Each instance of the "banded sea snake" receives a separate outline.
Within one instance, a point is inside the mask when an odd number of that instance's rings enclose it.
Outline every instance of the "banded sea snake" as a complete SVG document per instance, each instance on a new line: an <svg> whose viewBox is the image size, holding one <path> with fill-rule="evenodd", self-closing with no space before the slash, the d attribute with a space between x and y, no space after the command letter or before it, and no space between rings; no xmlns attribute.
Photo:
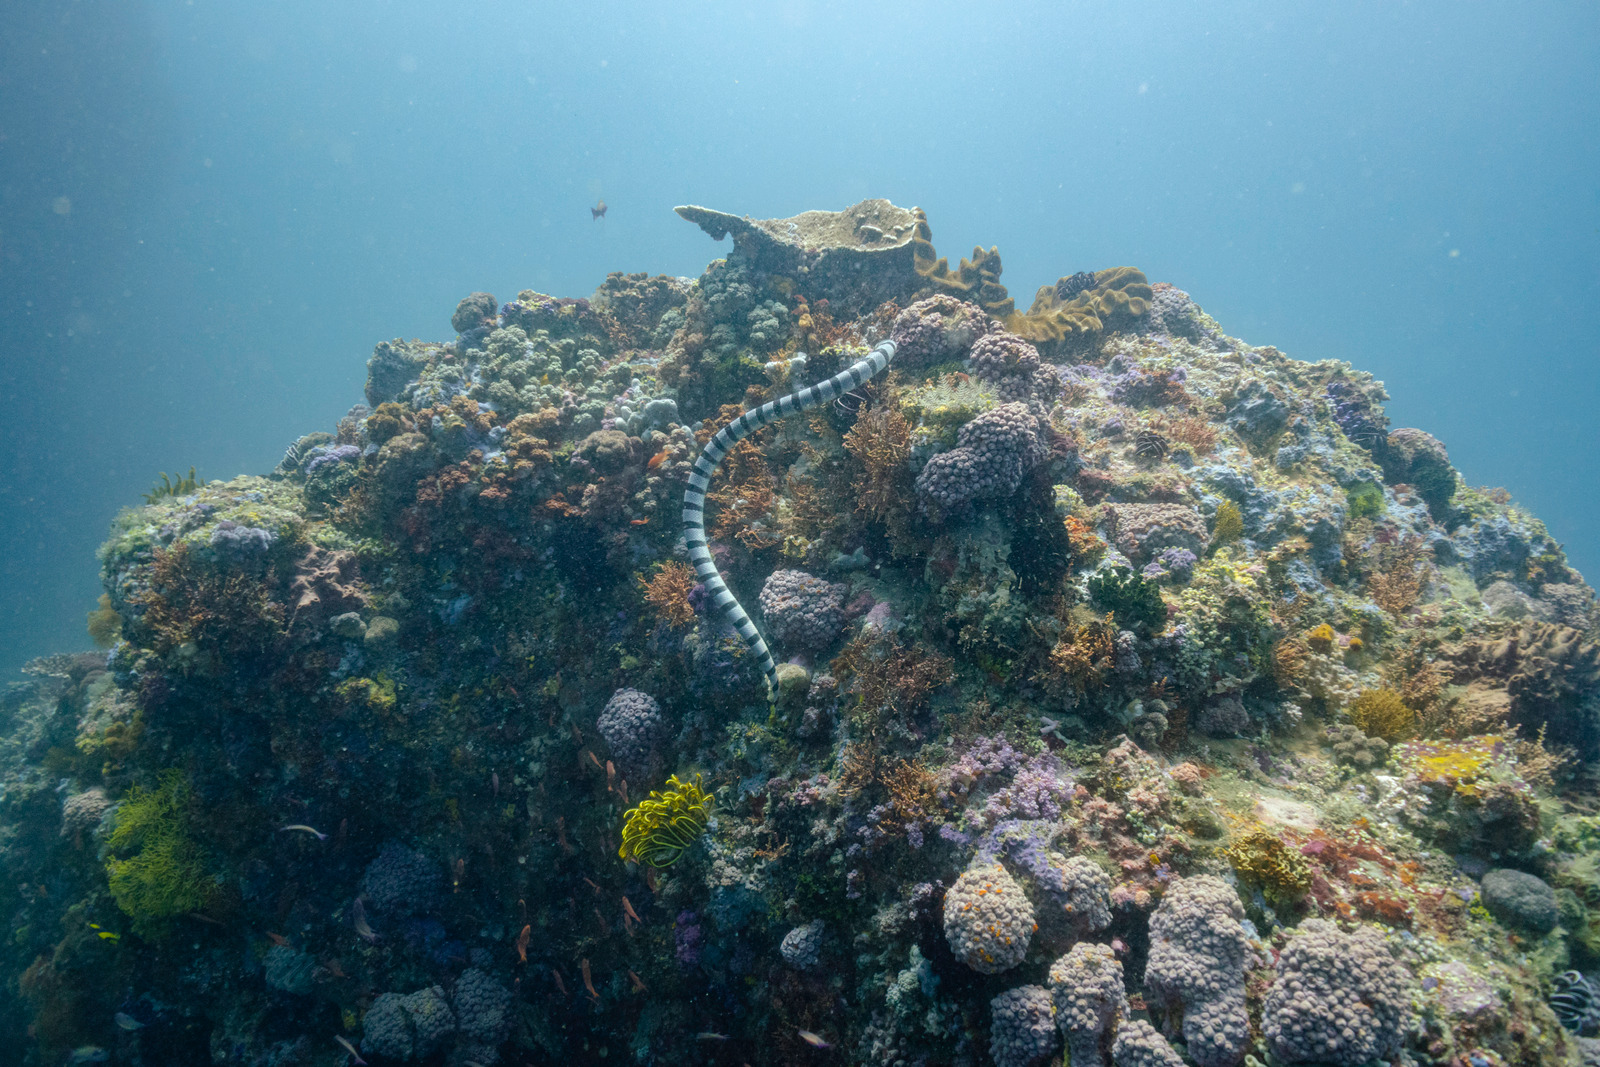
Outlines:
<svg viewBox="0 0 1600 1067"><path fill-rule="evenodd" d="M703 582L714 606L725 614L756 658L766 680L769 699L774 699L777 691L777 667L762 636L724 582L709 551L703 523L705 494L716 468L734 445L751 433L783 417L829 401L881 374L895 356L896 346L892 340L884 340L863 359L818 385L810 386L742 413L714 436L695 460L684 499L682 515L686 545L699 579Z"/></svg>

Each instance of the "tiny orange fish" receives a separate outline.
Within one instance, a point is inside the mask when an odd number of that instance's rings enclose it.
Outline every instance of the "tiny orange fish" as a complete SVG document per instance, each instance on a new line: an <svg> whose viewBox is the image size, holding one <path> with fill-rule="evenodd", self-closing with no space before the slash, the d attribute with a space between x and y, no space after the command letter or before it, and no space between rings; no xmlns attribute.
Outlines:
<svg viewBox="0 0 1600 1067"><path fill-rule="evenodd" d="M648 461L646 466L650 469L655 469L664 461L667 455L666 451L656 452Z"/></svg>
<svg viewBox="0 0 1600 1067"><path fill-rule="evenodd" d="M529 945L531 936L531 925L525 925L517 938L516 945L519 957L519 961L523 963L527 963L527 949Z"/></svg>
<svg viewBox="0 0 1600 1067"><path fill-rule="evenodd" d="M825 1040L820 1036L808 1030L802 1029L798 1029L797 1033L800 1038L813 1047L821 1049L826 1049L832 1047L830 1043Z"/></svg>
<svg viewBox="0 0 1600 1067"><path fill-rule="evenodd" d="M645 992L647 988L636 973L629 969L627 973L633 985L633 992Z"/></svg>
<svg viewBox="0 0 1600 1067"><path fill-rule="evenodd" d="M643 920L635 910L626 896L622 896L622 902L625 914L630 917L633 921L640 923L642 925Z"/></svg>
<svg viewBox="0 0 1600 1067"><path fill-rule="evenodd" d="M583 958L580 962L580 968L582 975L585 988L590 996L596 1001L599 1001L599 996L594 987L592 980L590 966L589 962L587 958Z"/></svg>
<svg viewBox="0 0 1600 1067"><path fill-rule="evenodd" d="M288 939L279 934L268 931L266 935L276 946L285 947L289 945Z"/></svg>

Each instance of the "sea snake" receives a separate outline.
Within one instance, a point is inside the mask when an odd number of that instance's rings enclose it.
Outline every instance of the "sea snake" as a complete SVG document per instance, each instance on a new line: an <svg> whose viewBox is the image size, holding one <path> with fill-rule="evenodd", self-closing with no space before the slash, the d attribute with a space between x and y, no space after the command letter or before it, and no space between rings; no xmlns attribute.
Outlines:
<svg viewBox="0 0 1600 1067"><path fill-rule="evenodd" d="M825 381L744 412L716 434L696 458L685 495L682 515L685 538L690 558L715 607L722 610L756 658L767 683L769 700L776 697L777 667L762 636L724 582L709 551L703 522L705 495L712 476L720 462L735 445L751 433L793 412L803 411L848 392L880 374L893 359L897 347L892 340L884 340L863 359Z"/></svg>

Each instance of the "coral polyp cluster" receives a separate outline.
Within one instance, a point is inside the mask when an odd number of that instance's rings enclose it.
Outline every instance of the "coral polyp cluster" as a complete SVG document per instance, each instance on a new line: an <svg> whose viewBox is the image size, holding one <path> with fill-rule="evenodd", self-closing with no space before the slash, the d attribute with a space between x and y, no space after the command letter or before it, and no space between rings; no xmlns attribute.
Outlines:
<svg viewBox="0 0 1600 1067"><path fill-rule="evenodd" d="M246 1067L563 1063L1081 1067L1390 1062L1431 1067L1574 1064L1592 1055L1600 940L1600 610L1546 528L1504 490L1470 486L1432 435L1389 424L1382 383L1339 360L1305 361L1231 336L1185 291L1130 268L1071 263L1021 311L1002 282L998 250L942 260L922 212L873 199L843 210L760 220L689 206L679 213L731 247L696 278L612 273L589 298L474 292L439 312L440 340L383 340L371 350L362 404L294 439L273 471L221 481L169 477L113 522L82 651L37 659L0 697L0 979L0 1043L23 1065L228 1062Z"/></svg>

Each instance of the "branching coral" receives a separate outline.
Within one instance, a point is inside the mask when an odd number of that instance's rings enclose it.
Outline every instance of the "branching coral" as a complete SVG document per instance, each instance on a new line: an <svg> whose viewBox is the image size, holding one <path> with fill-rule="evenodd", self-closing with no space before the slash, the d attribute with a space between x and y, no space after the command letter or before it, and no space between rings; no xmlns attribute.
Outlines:
<svg viewBox="0 0 1600 1067"><path fill-rule="evenodd" d="M207 868L203 852L186 827L191 789L188 777L178 769L163 772L154 790L135 787L117 810L115 826L109 837L106 867L112 896L141 932L148 935L159 932L165 919L205 909L217 895L217 884Z"/></svg>
<svg viewBox="0 0 1600 1067"><path fill-rule="evenodd" d="M954 676L949 658L901 645L891 637L879 640L864 634L850 642L833 662L833 673L853 675L855 692L861 700L851 716L871 733L887 714L905 717L917 712L935 689L948 683Z"/></svg>
<svg viewBox="0 0 1600 1067"><path fill-rule="evenodd" d="M1398 541L1380 546L1376 555L1375 567L1367 581L1367 589L1374 602L1392 615L1399 617L1417 602L1431 574L1431 552L1423 539L1415 535L1407 535Z"/></svg>
<svg viewBox="0 0 1600 1067"><path fill-rule="evenodd" d="M664 791L652 791L649 797L626 813L619 854L623 860L633 860L652 868L671 866L706 831L713 809L714 797L703 789L702 775L697 774L692 781L681 780L675 775L669 777Z"/></svg>
<svg viewBox="0 0 1600 1067"><path fill-rule="evenodd" d="M1109 613L1103 620L1095 620L1067 630L1051 652L1049 659L1051 670L1079 693L1101 682L1105 673L1114 667L1116 651L1115 645L1116 629L1112 622L1112 617Z"/></svg>
<svg viewBox="0 0 1600 1067"><path fill-rule="evenodd" d="M149 586L134 598L143 611L139 625L157 650L165 652L190 642L243 654L263 648L283 632L285 614L281 605L271 599L266 582L253 574L222 570L197 558L184 541L169 549L157 551L151 568Z"/></svg>
<svg viewBox="0 0 1600 1067"><path fill-rule="evenodd" d="M637 579L644 592L645 600L662 620L672 627L682 629L693 623L696 614L688 596L698 581L693 569L680 561L670 560L660 564L655 573L647 579L641 573Z"/></svg>
<svg viewBox="0 0 1600 1067"><path fill-rule="evenodd" d="M1414 733L1417 715L1404 701L1399 693L1388 687L1363 691L1347 708L1352 723L1365 734L1391 742L1404 739Z"/></svg>
<svg viewBox="0 0 1600 1067"><path fill-rule="evenodd" d="M1278 909L1291 908L1303 897L1311 885L1310 868L1304 857L1293 847L1263 828L1257 827L1235 840L1223 853L1241 880L1262 892L1268 904Z"/></svg>

